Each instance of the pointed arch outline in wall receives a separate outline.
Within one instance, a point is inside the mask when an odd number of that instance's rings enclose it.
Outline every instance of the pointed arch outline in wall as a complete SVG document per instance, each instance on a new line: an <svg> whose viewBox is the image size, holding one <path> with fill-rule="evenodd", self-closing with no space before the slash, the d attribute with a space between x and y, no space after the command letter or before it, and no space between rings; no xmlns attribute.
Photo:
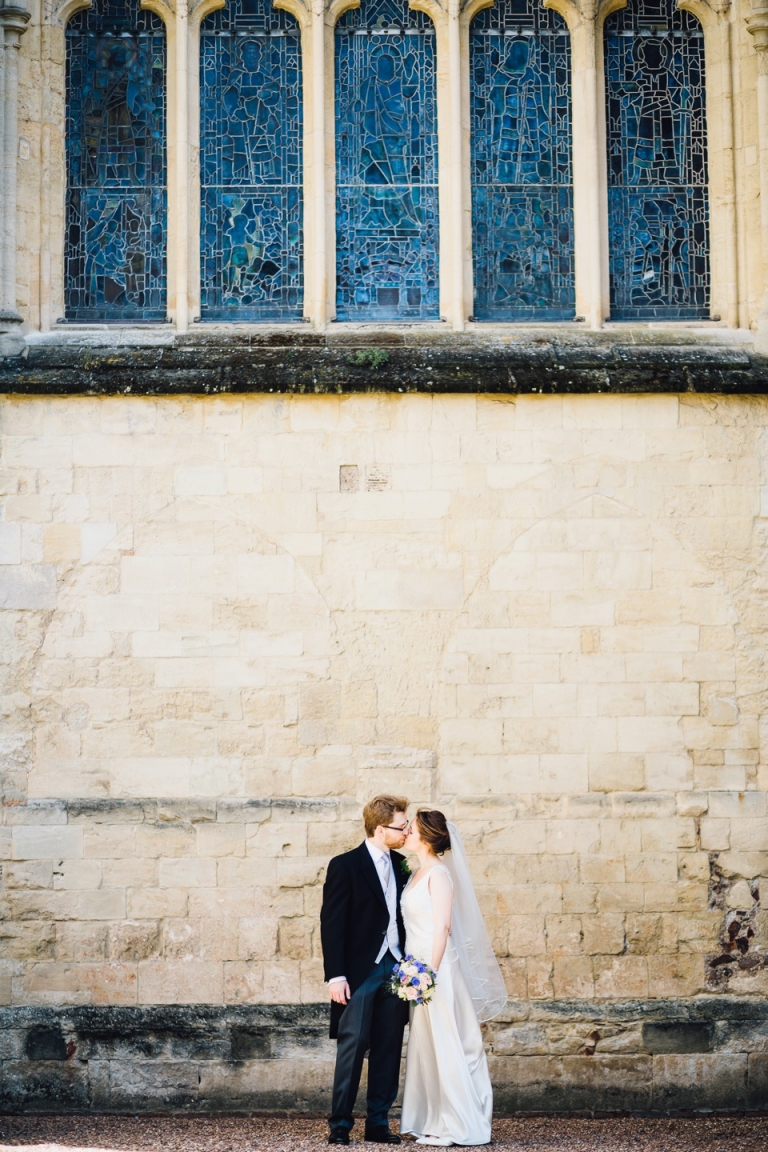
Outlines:
<svg viewBox="0 0 768 1152"><path fill-rule="evenodd" d="M699 20L670 0L633 0L604 24L605 80L611 315L620 320L706 320L710 314L709 201L704 34Z"/></svg>
<svg viewBox="0 0 768 1152"><path fill-rule="evenodd" d="M166 308L167 167L166 162L166 38L161 23L132 0L121 3L65 4L57 11L57 19L66 22L66 124L65 317L76 321L109 320L140 321L165 320Z"/></svg>
<svg viewBox="0 0 768 1152"><path fill-rule="evenodd" d="M470 28L470 54L472 146L471 157L474 283L474 315L476 320L552 320L573 319L575 302L572 186L570 33L562 16L531 0L522 12L521 5L498 2L487 6Z"/></svg>
<svg viewBox="0 0 768 1152"><path fill-rule="evenodd" d="M259 4L231 0L211 14L200 28L200 177L201 187L200 242L201 263L200 318L212 320L299 320L303 314L302 205L302 79L300 41L301 29L294 15L266 0Z"/></svg>
<svg viewBox="0 0 768 1152"><path fill-rule="evenodd" d="M335 27L337 265L337 317L343 320L419 321L440 319L439 279L438 128L435 33L432 21L406 0L365 0L365 6L347 10Z"/></svg>

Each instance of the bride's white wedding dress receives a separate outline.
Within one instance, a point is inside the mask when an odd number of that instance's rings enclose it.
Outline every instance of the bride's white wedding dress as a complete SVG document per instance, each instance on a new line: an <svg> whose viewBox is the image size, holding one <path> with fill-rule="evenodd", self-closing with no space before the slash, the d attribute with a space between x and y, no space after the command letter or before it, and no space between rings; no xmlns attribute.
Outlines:
<svg viewBox="0 0 768 1152"><path fill-rule="evenodd" d="M403 1133L436 1137L443 1143L469 1146L487 1144L491 1139L492 1090L477 1011L463 974L457 949L451 936L440 966L434 995L427 1005L411 1007L405 1082L400 1128ZM453 884L450 869L438 863L415 883L411 880L403 892L401 906L406 932L406 952L427 963L431 960L434 929L434 920L430 890L431 877L439 870L445 872Z"/></svg>

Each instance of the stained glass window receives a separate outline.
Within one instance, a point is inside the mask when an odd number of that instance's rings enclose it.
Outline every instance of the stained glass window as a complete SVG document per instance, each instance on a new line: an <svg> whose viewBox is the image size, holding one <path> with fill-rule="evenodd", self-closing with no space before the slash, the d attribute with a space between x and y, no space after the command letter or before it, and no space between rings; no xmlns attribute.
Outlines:
<svg viewBox="0 0 768 1152"><path fill-rule="evenodd" d="M473 254L475 297L475 319L508 321L572 319L575 301L571 151L570 38L564 19L535 0L497 0L493 8L480 12L470 27L470 98L471 102Z"/></svg>
<svg viewBox="0 0 768 1152"><path fill-rule="evenodd" d="M430 320L439 318L437 144L434 26L424 14L411 11L406 0L362 0L362 6L341 16L336 29L337 284L337 319L342 320Z"/></svg>
<svg viewBox="0 0 768 1152"><path fill-rule="evenodd" d="M208 16L201 25L201 318L211 320L288 320L301 318L303 295L302 269L301 60L299 29L293 17L273 7L270 0L229 0L225 8Z"/></svg>
<svg viewBox="0 0 768 1152"><path fill-rule="evenodd" d="M155 15L139 9L137 0L94 0L92 9L75 14L66 29L66 146L67 180L65 250L65 314L68 319L83 321L135 321L164 320L166 315L166 161L165 148L166 44L162 23Z"/></svg>
<svg viewBox="0 0 768 1152"><path fill-rule="evenodd" d="M611 314L614 319L688 319L708 317L710 284L704 58L702 25L689 13L676 9L675 0L630 0L628 7L608 17L605 24L605 58L607 117Z"/></svg>

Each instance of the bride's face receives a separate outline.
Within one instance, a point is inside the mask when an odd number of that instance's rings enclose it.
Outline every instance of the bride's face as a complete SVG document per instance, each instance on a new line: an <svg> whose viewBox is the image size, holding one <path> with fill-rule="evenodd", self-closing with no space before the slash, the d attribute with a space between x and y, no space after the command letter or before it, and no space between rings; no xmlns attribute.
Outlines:
<svg viewBox="0 0 768 1152"><path fill-rule="evenodd" d="M404 846L406 851L416 853L419 848L423 846L423 842L420 836L416 819L414 818L410 823Z"/></svg>

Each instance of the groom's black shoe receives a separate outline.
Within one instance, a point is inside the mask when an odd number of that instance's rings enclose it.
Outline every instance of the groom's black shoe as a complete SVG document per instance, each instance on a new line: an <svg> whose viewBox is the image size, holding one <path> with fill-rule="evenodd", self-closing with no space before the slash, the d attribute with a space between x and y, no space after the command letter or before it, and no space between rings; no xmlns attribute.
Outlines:
<svg viewBox="0 0 768 1152"><path fill-rule="evenodd" d="M350 1140L349 1131L344 1128L336 1128L331 1130L330 1134L328 1138L328 1143L332 1145L350 1145Z"/></svg>
<svg viewBox="0 0 768 1152"><path fill-rule="evenodd" d="M370 1127L366 1126L365 1133L365 1141L383 1144L401 1144L401 1137L397 1134L391 1131L388 1126L384 1125Z"/></svg>

